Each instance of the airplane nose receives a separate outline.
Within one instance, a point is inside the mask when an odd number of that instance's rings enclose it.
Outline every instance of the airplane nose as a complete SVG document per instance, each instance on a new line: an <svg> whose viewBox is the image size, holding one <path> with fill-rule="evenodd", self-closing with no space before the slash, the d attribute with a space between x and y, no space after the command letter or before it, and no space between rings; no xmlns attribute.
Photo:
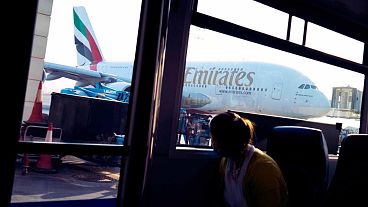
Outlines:
<svg viewBox="0 0 368 207"><path fill-rule="evenodd" d="M324 94L320 94L323 96L322 107L325 108L329 109L330 107L330 102Z"/></svg>
<svg viewBox="0 0 368 207"><path fill-rule="evenodd" d="M315 109L317 114L320 114L321 116L325 115L329 112L330 108L330 103L326 96L322 93L319 93L319 96L321 96L317 99L318 103L316 103L316 106L319 107Z"/></svg>

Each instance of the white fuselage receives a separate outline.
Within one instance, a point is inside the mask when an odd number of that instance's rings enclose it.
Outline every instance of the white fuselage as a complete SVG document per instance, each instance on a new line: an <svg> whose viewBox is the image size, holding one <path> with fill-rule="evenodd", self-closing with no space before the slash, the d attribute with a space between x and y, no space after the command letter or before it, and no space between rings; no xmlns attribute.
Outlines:
<svg viewBox="0 0 368 207"><path fill-rule="evenodd" d="M319 117L327 114L329 110L329 103L326 97L318 90L310 79L301 73L293 69L283 66L259 62L189 62L186 66L183 83L182 106L187 109L192 109L209 113L217 113L232 110L301 118ZM124 63L111 65L107 63L99 63L97 70L105 73L112 74L131 80L132 74L132 63ZM117 82L109 85L117 90L122 90ZM127 83L122 83L125 87Z"/></svg>
<svg viewBox="0 0 368 207"><path fill-rule="evenodd" d="M320 117L326 115L329 110L329 103L326 97L320 92L309 78L293 69L283 66L261 62L187 62L183 81L182 106L187 109L201 111L205 113L217 113L232 110L300 118ZM130 85L132 81L133 66L131 62L105 62L86 11L84 7L73 7L74 14L74 34L77 53L77 59L78 67L73 67L45 62L44 66L45 70L50 73L46 78L49 80L66 77L77 81L77 85L82 86L93 85L97 82L104 82L108 87L118 90L130 90ZM85 36L85 30L89 32L89 36Z"/></svg>

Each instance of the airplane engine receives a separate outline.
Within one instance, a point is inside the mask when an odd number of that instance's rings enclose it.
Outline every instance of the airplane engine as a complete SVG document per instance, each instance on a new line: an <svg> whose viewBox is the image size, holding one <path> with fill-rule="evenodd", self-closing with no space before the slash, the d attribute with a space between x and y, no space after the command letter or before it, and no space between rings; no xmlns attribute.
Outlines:
<svg viewBox="0 0 368 207"><path fill-rule="evenodd" d="M211 101L209 97L204 94L200 93L189 93L188 95L184 94L183 93L182 102L182 107L187 108L199 108L211 103Z"/></svg>

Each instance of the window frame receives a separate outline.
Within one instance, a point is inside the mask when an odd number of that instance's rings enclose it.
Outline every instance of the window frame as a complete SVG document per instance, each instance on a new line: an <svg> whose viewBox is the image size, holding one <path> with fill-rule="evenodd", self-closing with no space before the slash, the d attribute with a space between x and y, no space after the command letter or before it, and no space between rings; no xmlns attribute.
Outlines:
<svg viewBox="0 0 368 207"><path fill-rule="evenodd" d="M363 65L350 60L322 52L318 50L306 47L303 45L298 44L250 29L218 18L197 12L194 5L193 13L187 14L188 18L191 18L191 24L186 26L189 28L184 28L184 32L188 30L185 37L188 41L189 36L189 30L191 25L196 26L202 29L205 29L227 35L273 48L304 57L339 67L365 75L363 93L360 124L360 129L359 133L368 133L368 123L367 119L368 105L368 94L367 74L368 76L367 44L365 44L365 52L363 55ZM184 158L190 156L215 156L204 147L201 153L200 147L176 148L176 142L177 134L172 132L170 155L173 157L180 157ZM179 122L175 119L180 116L175 116L173 122L177 124ZM177 130L176 126L174 123L172 131ZM187 40L185 47L185 52L188 46ZM178 89L182 90L183 85L180 85ZM177 106L177 111L179 111L180 105ZM185 64L185 58L182 64Z"/></svg>

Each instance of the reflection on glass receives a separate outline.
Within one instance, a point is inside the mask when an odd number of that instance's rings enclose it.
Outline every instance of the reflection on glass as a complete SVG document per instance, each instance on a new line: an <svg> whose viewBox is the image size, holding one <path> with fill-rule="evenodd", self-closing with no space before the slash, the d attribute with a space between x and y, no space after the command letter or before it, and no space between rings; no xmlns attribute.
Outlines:
<svg viewBox="0 0 368 207"><path fill-rule="evenodd" d="M187 145L205 147L210 147L211 143L209 129L209 123L212 117L213 116L200 113L193 113L195 112L190 113L183 108L181 108L180 112L178 132L178 136L177 145Z"/></svg>
<svg viewBox="0 0 368 207"><path fill-rule="evenodd" d="M201 30L201 38L190 36L187 55L186 71L184 75L182 106L188 114L197 113L211 115L228 110L233 110L254 113L274 115L332 124L342 123L343 128L353 128L356 133L359 127L361 99L359 95L363 89L364 75L324 63L239 39L207 30ZM356 91L356 95L345 95L335 87L349 88ZM197 27L191 26L191 32L197 33ZM334 103L338 100L339 104ZM347 103L342 104L343 100Z"/></svg>

